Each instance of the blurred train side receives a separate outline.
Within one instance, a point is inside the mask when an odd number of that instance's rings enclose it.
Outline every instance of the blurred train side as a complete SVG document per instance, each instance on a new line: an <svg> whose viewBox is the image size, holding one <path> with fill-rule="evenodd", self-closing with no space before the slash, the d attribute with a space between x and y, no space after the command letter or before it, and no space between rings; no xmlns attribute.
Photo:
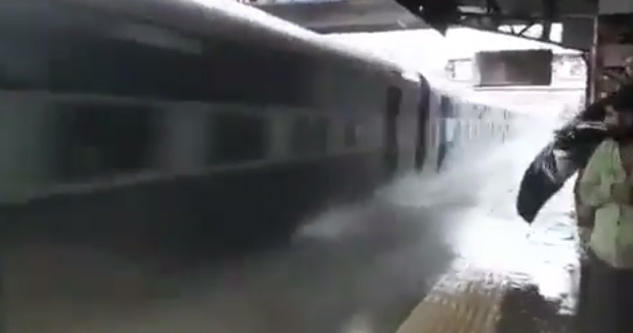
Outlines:
<svg viewBox="0 0 633 333"><path fill-rule="evenodd" d="M5 242L21 242L31 239L77 244L131 253L181 253L202 255L244 246L291 233L303 219L327 207L371 195L374 189L403 174L413 172L436 173L451 167L450 159L474 147L495 146L512 134L513 119L508 111L469 103L442 91L430 88L426 80L389 62L324 41L319 36L253 9L221 0L200 3L192 1L44 0L0 2L0 155L0 187Z"/></svg>
<svg viewBox="0 0 633 333"><path fill-rule="evenodd" d="M483 100L473 92L461 88L457 88L449 82L435 80L431 82L432 89L429 110L432 119L429 125L428 145L430 153L428 163L434 172L442 172L460 167L486 157L488 153L507 142L523 135L526 127L534 124L535 118L528 114L522 114L512 109Z"/></svg>

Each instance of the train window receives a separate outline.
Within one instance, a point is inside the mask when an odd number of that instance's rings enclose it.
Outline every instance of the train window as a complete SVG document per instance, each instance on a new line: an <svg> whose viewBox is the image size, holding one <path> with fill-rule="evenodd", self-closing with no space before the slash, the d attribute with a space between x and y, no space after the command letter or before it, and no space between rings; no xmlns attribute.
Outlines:
<svg viewBox="0 0 633 333"><path fill-rule="evenodd" d="M308 129L309 131L309 118L305 117L298 117L294 122L291 129L291 151L293 155L299 155L303 154L309 144Z"/></svg>
<svg viewBox="0 0 633 333"><path fill-rule="evenodd" d="M219 113L211 115L208 131L207 130L208 140L211 148L207 156L207 163L212 164L218 164L237 163L264 159L266 156L268 138L268 134L266 128L267 123L265 117L257 115L244 114L235 112L229 113Z"/></svg>
<svg viewBox="0 0 633 333"><path fill-rule="evenodd" d="M452 112L452 101L448 96L442 95L440 101L440 106L441 114L444 118L445 117L451 116Z"/></svg>
<svg viewBox="0 0 633 333"><path fill-rule="evenodd" d="M11 36L6 39L3 35L0 39L5 39L0 45L0 85L5 89L20 89L29 88L35 85L44 86L46 85L48 69L46 67L46 59L41 53L37 43L12 40Z"/></svg>
<svg viewBox="0 0 633 333"><path fill-rule="evenodd" d="M346 123L344 126L344 143L345 147L355 147L358 143L358 129L356 124L349 122L351 123Z"/></svg>
<svg viewBox="0 0 633 333"><path fill-rule="evenodd" d="M468 140L473 139L474 135L473 134L473 124L472 120L469 119L465 121L465 125L466 127L465 132Z"/></svg>
<svg viewBox="0 0 633 333"><path fill-rule="evenodd" d="M472 139L473 137L473 122L469 119L463 122L465 127L464 130L464 134L468 140Z"/></svg>
<svg viewBox="0 0 633 333"><path fill-rule="evenodd" d="M422 77L420 84L420 101L418 106L417 125L417 136L415 154L415 167L418 171L422 171L426 157L427 141L426 143L427 129L427 125L429 117L430 95L430 90L427 82Z"/></svg>
<svg viewBox="0 0 633 333"><path fill-rule="evenodd" d="M386 166L387 174L389 177L397 170L399 153L398 146L398 126L397 117L400 110L402 95L402 90L396 87L389 87L387 91L387 101L384 128L384 151L383 158Z"/></svg>
<svg viewBox="0 0 633 333"><path fill-rule="evenodd" d="M471 129L471 137L474 139L478 139L479 137L479 132L480 122L478 119L474 121L472 126Z"/></svg>
<svg viewBox="0 0 633 333"><path fill-rule="evenodd" d="M392 113L397 115L399 113L402 96L402 90L396 87L389 87L387 91L387 109L388 113Z"/></svg>
<svg viewBox="0 0 633 333"><path fill-rule="evenodd" d="M328 133L329 121L326 119L320 118L322 119L316 119L313 124L313 136L314 138L313 149L315 153L324 154L327 152L328 142Z"/></svg>
<svg viewBox="0 0 633 333"><path fill-rule="evenodd" d="M61 108L61 145L59 153L59 176L65 181L80 181L123 173L131 173L150 168L152 149L154 145L154 126L152 118L152 110L148 108L107 105L87 105L66 105Z"/></svg>
<svg viewBox="0 0 633 333"><path fill-rule="evenodd" d="M327 149L327 139L329 123L327 119L302 116L296 119L291 130L291 152L295 155L299 156L303 155L322 154L326 153Z"/></svg>

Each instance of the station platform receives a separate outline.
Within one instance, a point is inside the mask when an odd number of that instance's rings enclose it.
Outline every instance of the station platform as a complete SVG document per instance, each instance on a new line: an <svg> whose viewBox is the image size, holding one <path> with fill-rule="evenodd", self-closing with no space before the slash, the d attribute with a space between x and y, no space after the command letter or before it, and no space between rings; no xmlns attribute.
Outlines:
<svg viewBox="0 0 633 333"><path fill-rule="evenodd" d="M348 206L334 208L310 219L288 243L258 253L238 256L185 271L174 264L162 265L152 261L137 261L110 253L98 253L86 248L65 248L60 244L31 244L3 251L3 333L298 333L504 333L569 332L573 314L578 270L575 230L570 216L571 198L568 191L557 196L532 226L520 221L514 211L515 192L528 151L540 148L538 140L529 140L508 147L476 169L472 164L432 180L413 175L376 194L373 199Z"/></svg>
<svg viewBox="0 0 633 333"><path fill-rule="evenodd" d="M573 332L574 316L568 313L562 313L558 302L544 299L536 286L530 285L521 287L512 285L512 276L492 273L482 270L467 268L459 272L454 272L438 283L414 309L396 332L401 333L452 332L459 333L494 333L531 332L554 333Z"/></svg>
<svg viewBox="0 0 633 333"><path fill-rule="evenodd" d="M488 204L480 203L468 215L468 220L463 222L462 237L455 237L454 248L456 255L452 267L440 277L434 286L422 299L398 328L398 333L575 333L575 316L578 303L578 291L580 279L579 242L572 213L572 191L571 182L545 208L541 215L533 225L527 226L512 216L511 198L515 198L515 188L509 186L503 195L502 185L494 186L488 194ZM497 176L510 184L517 175L506 169Z"/></svg>

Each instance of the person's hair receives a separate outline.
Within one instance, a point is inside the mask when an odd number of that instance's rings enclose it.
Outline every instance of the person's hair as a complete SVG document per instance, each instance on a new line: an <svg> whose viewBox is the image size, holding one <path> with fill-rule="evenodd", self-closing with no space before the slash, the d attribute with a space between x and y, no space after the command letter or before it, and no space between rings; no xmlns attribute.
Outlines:
<svg viewBox="0 0 633 333"><path fill-rule="evenodd" d="M610 98L609 104L613 107L616 112L622 112L633 113L633 85L629 84L624 86L616 93Z"/></svg>

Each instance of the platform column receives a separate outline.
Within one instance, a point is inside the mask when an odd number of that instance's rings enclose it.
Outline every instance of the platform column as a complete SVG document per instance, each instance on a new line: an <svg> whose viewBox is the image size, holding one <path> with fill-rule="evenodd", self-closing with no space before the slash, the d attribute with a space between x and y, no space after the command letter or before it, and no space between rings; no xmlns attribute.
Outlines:
<svg viewBox="0 0 633 333"><path fill-rule="evenodd" d="M614 0L599 0L599 15L596 23L595 44L594 42L596 64L595 75L593 79L593 94L595 98L601 98L617 90L624 83L633 83L633 72L627 73L625 69L625 63L626 59L633 56L633 5L630 1Z"/></svg>

